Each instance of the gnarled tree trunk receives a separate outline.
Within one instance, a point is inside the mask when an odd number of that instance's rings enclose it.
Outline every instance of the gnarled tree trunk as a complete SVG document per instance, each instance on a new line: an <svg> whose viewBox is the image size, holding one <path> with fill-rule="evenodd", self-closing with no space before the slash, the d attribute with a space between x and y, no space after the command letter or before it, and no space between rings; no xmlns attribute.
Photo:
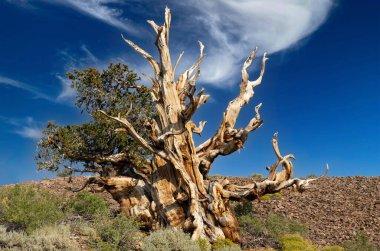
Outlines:
<svg viewBox="0 0 380 251"><path fill-rule="evenodd" d="M193 133L200 134L206 122L200 122L198 127L192 120L193 115L208 98L203 89L196 94L196 81L200 74L199 67L203 58L203 45L200 41L200 55L198 61L175 80L175 71L183 52L173 66L171 60L169 49L169 33L171 18L170 10L166 9L165 22L161 27L152 21L148 21L156 34L156 45L161 60L156 61L152 56L132 42L124 39L130 46L147 59L154 71L154 77L148 77L152 84L151 94L158 114L158 118L153 118L145 124L151 131L150 139L143 139L136 131L128 120L128 116L112 117L103 112L105 116L117 121L126 129L119 133L129 133L137 143L154 154L151 160L146 160L146 167L134 171L133 177L107 177L93 178L91 182L97 183L107 189L120 204L123 212L127 215L137 215L150 228L171 226L191 233L193 239L203 238L210 241L220 238L228 238L235 242L240 242L237 220L229 202L256 199L265 194L277 192L284 188L293 187L302 192L308 188L311 179L292 179L293 168L290 155L282 156L278 147L276 133L272 142L278 161L268 169L270 174L266 180L243 186L231 185L227 179L211 180L207 178L212 163L220 155L228 155L242 148L250 132L260 127L263 122L259 115L260 104L255 107L255 114L245 128L234 128L241 108L248 103L254 94L253 89L260 84L265 70L266 52L262 58L260 76L254 81L250 81L247 71L257 52L257 48L250 54L243 66L239 95L229 103L223 115L221 123L214 136L198 146L194 144ZM278 166L282 166L282 170L277 172Z"/></svg>

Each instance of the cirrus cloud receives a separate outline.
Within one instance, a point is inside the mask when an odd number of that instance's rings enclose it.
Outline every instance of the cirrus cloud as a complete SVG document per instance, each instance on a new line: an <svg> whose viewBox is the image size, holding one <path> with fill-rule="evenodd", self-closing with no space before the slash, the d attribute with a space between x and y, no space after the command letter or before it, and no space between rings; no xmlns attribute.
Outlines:
<svg viewBox="0 0 380 251"><path fill-rule="evenodd" d="M212 1L204 0L192 0L181 4L184 10L190 11L199 14L191 15L183 15L189 17L184 20L188 23L186 27L192 26L194 29L203 31L199 35L203 37L205 45L208 45L207 55L202 66L203 70L202 81L217 85L223 84L224 85L235 84L231 81L231 77L235 77L239 72L241 67L241 63L253 48L259 46L261 54L265 51L269 53L274 53L288 49L292 47L319 28L325 21L334 3L334 0L216 0ZM194 12L195 8L198 12Z"/></svg>
<svg viewBox="0 0 380 251"><path fill-rule="evenodd" d="M176 43L172 51L173 56L178 55L181 50L186 48L188 57L183 59L183 63L178 69L182 69L196 60L197 50L195 46L197 40L201 40L206 46L206 55L202 67L202 76L200 80L204 83L222 87L234 85L239 77L242 62L254 47L258 46L261 52L275 53L292 48L319 28L326 20L336 0L203 0L189 0L185 1L167 0L168 6L175 10L173 14L175 28L174 39ZM135 35L142 25L132 21L135 14L141 12L141 8L151 15L159 15L156 20L162 20L162 13L158 12L157 8L164 9L161 1L142 0L138 1L134 0L126 2L119 0L62 0L58 1L36 0L15 0L25 5L40 2L69 7L83 14L97 19L112 26L119 28L131 35ZM128 63L137 66L138 71L145 68L146 63L142 60ZM128 53L132 53L131 49Z"/></svg>

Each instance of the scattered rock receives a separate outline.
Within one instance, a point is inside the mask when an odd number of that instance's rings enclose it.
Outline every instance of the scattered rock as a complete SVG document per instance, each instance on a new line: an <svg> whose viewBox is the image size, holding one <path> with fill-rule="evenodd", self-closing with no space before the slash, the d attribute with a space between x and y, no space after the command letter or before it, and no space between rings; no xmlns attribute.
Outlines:
<svg viewBox="0 0 380 251"><path fill-rule="evenodd" d="M253 203L255 212L259 217L275 212L296 220L303 224L307 225L309 229L308 238L314 243L318 245L341 245L345 240L349 240L359 231L363 231L367 233L375 244L380 245L380 210L379 206L380 198L380 177L328 177L326 178L321 178L315 182L317 189L310 190L303 193L299 193L288 190L282 191L283 196L279 200L263 200L260 202L256 201ZM227 179L236 184L247 184L255 179L249 178L230 177Z"/></svg>

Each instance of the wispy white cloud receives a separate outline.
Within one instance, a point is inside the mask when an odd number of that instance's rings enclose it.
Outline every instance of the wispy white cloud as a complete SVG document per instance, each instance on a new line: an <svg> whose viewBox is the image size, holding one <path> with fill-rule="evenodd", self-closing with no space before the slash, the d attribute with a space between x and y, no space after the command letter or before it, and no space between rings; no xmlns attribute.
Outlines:
<svg viewBox="0 0 380 251"><path fill-rule="evenodd" d="M129 20L123 17L123 12L120 7L126 3L122 0L60 0L56 1L46 0L5 0L9 3L17 5L22 7L33 8L36 6L35 3L42 2L59 5L63 5L73 9L84 14L88 16L99 20L103 22L127 32L132 33L136 33L136 29L131 25L129 24Z"/></svg>
<svg viewBox="0 0 380 251"><path fill-rule="evenodd" d="M178 50L186 49L186 55L191 55L184 58L180 68L189 65L194 61L197 54L196 48L188 43L191 39L196 45L196 40L202 40L206 47L206 56L202 65L202 75L200 79L203 83L215 85L221 87L230 86L238 82L242 62L254 47L258 46L261 54L265 51L271 54L292 48L319 28L325 21L336 0L211 0L190 0L184 1L168 0L167 5L176 11L172 14L173 18L174 40L177 45L172 51L176 54ZM134 13L139 12L133 8L133 4L126 5L123 0L65 0L55 1L39 0L44 2L67 6L79 12L97 19L110 25L131 33L135 32L141 26L133 22ZM162 2L156 1L140 0L138 6L145 6L147 12L157 14L157 8L162 8ZM137 70L146 69L145 64L142 60L133 63ZM93 54L88 51L87 60L91 58L99 64L103 64L96 57L92 58ZM157 20L163 20L160 15ZM180 48L183 44L186 48ZM17 0L23 2L27 0Z"/></svg>
<svg viewBox="0 0 380 251"><path fill-rule="evenodd" d="M20 89L33 94L33 98L40 98L54 103L69 104L74 104L74 99L76 95L76 91L70 86L71 82L69 79L57 74L56 76L58 80L61 85L61 91L56 97L48 95L43 93L38 89L31 85L23 82L0 75L0 85L11 86L11 87Z"/></svg>
<svg viewBox="0 0 380 251"><path fill-rule="evenodd" d="M33 5L31 4L29 0L7 0L5 1L11 4L14 4L24 8L29 8L34 9Z"/></svg>
<svg viewBox="0 0 380 251"><path fill-rule="evenodd" d="M230 86L238 82L242 62L257 45L260 50L259 56L266 51L271 54L294 47L320 27L325 21L334 4L334 0L212 0L194 0L182 1L168 0L168 5L176 10L173 14L173 23L180 22L174 28L177 35L174 34L174 44L177 42L188 47L184 59L178 70L183 69L194 61L199 49L189 45L189 41L180 41L185 37L196 44L196 40L201 39L206 46L206 56L202 65L202 75L200 79L203 83L215 85L221 87ZM138 71L146 70L146 63L142 60L133 62ZM151 1L143 1L147 6L152 5ZM178 52L179 46L174 48L173 55ZM105 5L111 1L99 1ZM133 16L133 8L130 13L124 14ZM157 17L160 21L163 17Z"/></svg>
<svg viewBox="0 0 380 251"><path fill-rule="evenodd" d="M37 128L32 126L23 126L23 127L16 131L16 133L25 138L34 139L32 140L37 140L41 139L42 135L42 130L41 128Z"/></svg>
<svg viewBox="0 0 380 251"><path fill-rule="evenodd" d="M44 99L50 101L54 101L54 98L46 94L45 94L38 89L36 88L32 85L13 79L0 75L0 85L10 86L13 87L21 89L30 93L34 94L34 98L39 98Z"/></svg>
<svg viewBox="0 0 380 251"><path fill-rule="evenodd" d="M95 64L95 66L97 66L102 63L101 62L98 57L97 57L88 49L86 45L82 45L81 48L81 49L85 54L85 62L87 62Z"/></svg>
<svg viewBox="0 0 380 251"><path fill-rule="evenodd" d="M63 66L65 72L70 72L74 69L79 69L91 66L100 69L106 68L106 62L99 59L88 49L86 45L81 45L80 47L81 55L74 55L67 50L62 50L58 53L64 63L64 68ZM76 90L71 87L71 82L68 78L58 74L56 76L59 81L61 85L61 90L57 97L57 101L65 103L69 103L73 104L77 94Z"/></svg>
<svg viewBox="0 0 380 251"><path fill-rule="evenodd" d="M202 68L202 81L217 85L233 84L231 77L235 77L240 72L242 60L247 56L254 47L258 46L262 55L265 50L269 53L274 53L288 49L294 46L303 39L312 33L324 23L333 5L334 0L216 0L212 1L206 0L193 0L181 3L184 7L183 9L197 13L190 18L180 21L188 23L186 26L193 26L194 29L203 31L207 36L202 36L207 49L205 59ZM198 12L194 11L195 8Z"/></svg>
<svg viewBox="0 0 380 251"><path fill-rule="evenodd" d="M50 1L44 0L47 2L57 4L65 5L74 9L84 14L97 19L115 27L119 28L123 30L131 33L135 33L137 31L130 25L128 20L122 17L123 11L119 8L109 6L112 4L113 6L118 5L120 6L123 5L123 1L119 0L70 0Z"/></svg>
<svg viewBox="0 0 380 251"><path fill-rule="evenodd" d="M1 121L13 127L13 128L12 132L17 134L21 136L22 137L34 140L39 140L42 136L42 127L41 123L36 122L32 117L28 117L21 119L9 118L1 116L0 117L0 121Z"/></svg>
<svg viewBox="0 0 380 251"><path fill-rule="evenodd" d="M71 86L71 81L68 79L59 75L57 75L57 79L60 81L61 85L61 91L57 97L57 101L58 100L62 102L73 101L76 95L76 91Z"/></svg>

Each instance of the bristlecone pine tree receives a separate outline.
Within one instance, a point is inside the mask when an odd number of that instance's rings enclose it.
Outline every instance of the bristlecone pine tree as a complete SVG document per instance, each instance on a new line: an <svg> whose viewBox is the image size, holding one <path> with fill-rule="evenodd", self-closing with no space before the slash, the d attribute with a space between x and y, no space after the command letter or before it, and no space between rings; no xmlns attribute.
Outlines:
<svg viewBox="0 0 380 251"><path fill-rule="evenodd" d="M234 128L240 111L254 95L253 89L261 83L265 69L266 53L262 56L260 76L254 81L250 81L247 71L257 52L257 48L251 53L243 65L240 92L237 97L228 104L219 127L214 135L198 146L194 144L193 133L200 134L206 122L200 122L198 126L192 121L193 115L206 101L209 96L204 94L203 88L196 94L196 81L200 74L200 65L204 56L203 51L204 47L201 42L199 60L175 80L175 71L183 53L179 57L173 67L169 50L169 32L171 20L170 9L165 10L165 22L161 27L153 21L148 21L157 36L155 42L160 58L159 63L148 53L129 40L123 40L146 59L153 68L154 76L148 77L152 84L152 88L136 85L137 76L124 65L112 65L101 73L92 68L69 74L78 93L77 104L93 116L94 121L80 125L60 127L50 122L39 144L38 164L40 168L71 174L78 172L91 172L101 174L90 178L82 188L91 183L96 184L110 193L119 204L122 211L127 215L136 215L150 230L168 226L190 232L193 239L203 238L211 242L219 238L228 238L235 242L240 242L237 220L229 201L255 200L266 194L275 193L287 188L292 187L300 192L307 190L314 179L304 179L292 178L293 173L292 154L284 156L279 151L277 133L271 141L278 161L268 168L269 174L267 179L244 186L233 185L226 179L209 179L208 174L215 159L221 155L228 155L242 148L250 132L259 128L263 122L259 115L260 104L255 107L255 115L244 128ZM83 165L72 167L76 163Z"/></svg>

